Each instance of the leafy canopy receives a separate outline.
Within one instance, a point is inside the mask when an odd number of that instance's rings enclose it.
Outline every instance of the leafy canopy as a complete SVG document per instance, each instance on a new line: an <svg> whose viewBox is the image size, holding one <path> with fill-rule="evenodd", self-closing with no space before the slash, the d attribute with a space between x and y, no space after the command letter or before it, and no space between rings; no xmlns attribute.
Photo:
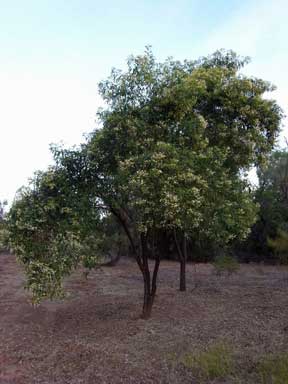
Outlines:
<svg viewBox="0 0 288 384"><path fill-rule="evenodd" d="M157 63L149 47L143 55L129 58L127 71L112 70L111 76L99 85L99 92L108 106L98 113L100 123L98 128L79 149L53 148L55 167L37 175L28 189L23 189L14 203L9 215L12 246L25 266L28 277L28 284L38 298L53 297L60 291L62 278L69 273L82 258L84 240L94 232L99 236L99 222L108 215L114 215L121 224L129 238L141 270L144 266L139 250L144 249L140 239L145 239L147 249L158 234L172 230L190 236L206 237L222 245L236 238L245 237L255 219L256 209L245 173L253 164L262 164L272 148L278 134L282 113L276 102L262 96L275 88L266 81L241 75L239 71L247 61L230 52L219 51L211 56L194 61L179 62L169 58L163 63Z"/></svg>

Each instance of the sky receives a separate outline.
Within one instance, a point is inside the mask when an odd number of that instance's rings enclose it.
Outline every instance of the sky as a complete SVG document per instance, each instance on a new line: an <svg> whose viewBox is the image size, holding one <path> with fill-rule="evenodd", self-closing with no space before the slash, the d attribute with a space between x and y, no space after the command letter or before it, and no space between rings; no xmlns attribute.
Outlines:
<svg viewBox="0 0 288 384"><path fill-rule="evenodd" d="M82 136L96 128L95 120L97 109L104 105L96 90L98 82L108 77L112 67L124 69L128 55L143 53L146 45L151 45L154 53L160 62L170 55L179 60L193 59L210 54L219 48L232 49L241 55L250 56L252 60L243 72L270 81L277 86L277 90L270 96L276 99L288 116L288 85L288 0L149 0L109 0L105 1L93 0L0 0L0 200L7 199L11 203L18 188L25 184L36 170L45 170L53 161L48 147L52 143L62 143L67 146L77 145L84 140ZM282 145L288 137L288 124L285 118L280 140Z"/></svg>

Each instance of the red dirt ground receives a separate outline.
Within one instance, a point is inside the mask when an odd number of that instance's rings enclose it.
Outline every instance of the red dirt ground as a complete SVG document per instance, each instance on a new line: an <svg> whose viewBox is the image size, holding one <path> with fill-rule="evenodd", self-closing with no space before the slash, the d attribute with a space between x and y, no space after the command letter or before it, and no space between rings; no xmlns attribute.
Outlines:
<svg viewBox="0 0 288 384"><path fill-rule="evenodd" d="M238 273L229 277L217 277L210 265L187 265L187 293L178 292L178 263L164 261L160 267L158 292L151 319L146 321L139 318L142 300L142 280L136 265L132 260L122 259L117 266L93 271L85 281L81 271L76 271L66 284L69 296L65 301L45 302L37 307L30 306L28 293L23 289L24 279L21 267L16 264L15 256L0 253L0 384L95 384L198 383L193 378L193 374L178 363L180 357L187 351L198 351L208 344L222 339L234 346L239 372L251 373L260 355L288 350L288 273L286 268L250 265L242 266ZM236 383L248 383L250 379L244 378ZM233 383L232 379L212 383Z"/></svg>

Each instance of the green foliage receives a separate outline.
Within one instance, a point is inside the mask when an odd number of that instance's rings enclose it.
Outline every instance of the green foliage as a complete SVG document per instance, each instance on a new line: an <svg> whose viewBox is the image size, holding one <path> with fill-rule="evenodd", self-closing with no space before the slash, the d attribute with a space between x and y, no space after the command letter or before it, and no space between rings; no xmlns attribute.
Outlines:
<svg viewBox="0 0 288 384"><path fill-rule="evenodd" d="M274 88L262 80L246 78L236 72L247 62L231 52L218 52L210 57L194 62L181 63L170 59L163 63L157 63L149 47L143 56L129 57L127 72L113 70L110 77L100 84L100 92L109 107L98 114L104 129L94 132L88 145L88 150L94 169L101 169L106 178L105 200L111 205L129 207L133 223L140 232L149 232L156 228L177 229L197 238L201 237L212 240L218 244L226 244L237 238L245 238L256 218L256 207L247 182L238 173L254 163L261 163L269 151L279 131L281 112L275 103L262 98L263 93Z"/></svg>
<svg viewBox="0 0 288 384"><path fill-rule="evenodd" d="M220 275L224 273L226 273L229 275L233 273L235 273L239 270L240 266L237 260L232 256L228 254L225 254L221 255L217 255L213 263L213 267L214 267L217 274Z"/></svg>
<svg viewBox="0 0 288 384"><path fill-rule="evenodd" d="M285 258L284 246L285 248L285 234L288 230L288 154L287 150L277 150L272 153L267 160L266 165L258 169L259 187L256 193L256 200L260 207L258 220L254 226L250 237L246 245L248 252L255 252L264 257L270 257L277 261L279 254ZM278 247L282 248L278 252Z"/></svg>
<svg viewBox="0 0 288 384"><path fill-rule="evenodd" d="M104 131L108 122L111 140L116 134L118 139L114 141L116 153L122 158L135 151L140 152L151 140L176 143L176 145L194 148L206 141L212 146L220 147L227 152L227 166L236 170L249 166L253 163L261 163L266 154L270 152L279 131L279 124L282 114L275 101L264 99L263 94L274 89L269 83L259 79L245 77L237 71L246 63L246 59L239 58L234 52L217 52L210 57L194 62L186 61L182 63L169 59L162 63L157 63L149 47L143 56L131 57L128 61L128 69L126 73L116 70L112 71L110 78L100 84L100 93L110 108L99 115L104 123Z"/></svg>
<svg viewBox="0 0 288 384"><path fill-rule="evenodd" d="M214 55L195 61L178 62L168 58L164 63L158 63L148 47L143 55L129 58L126 72L113 69L108 79L100 83L99 91L106 103L106 108L98 113L100 128L91 133L86 144L69 150L52 147L56 165L47 171L37 174L28 188L21 190L9 213L9 229L11 245L27 269L28 285L38 297L54 296L61 291L61 279L72 271L80 261L90 268L98 256L102 256L112 244L118 243L111 233L107 234L105 219L113 216L124 229L142 272L145 266L140 260L144 250L162 252L160 244L164 233L172 230L191 238L213 241L217 246L230 243L234 238L244 238L255 219L256 211L254 196L250 193L245 170L255 164L261 164L271 150L278 134L282 112L275 102L262 96L275 88L261 79L245 77L238 71L247 62L232 52L217 51Z"/></svg>
<svg viewBox="0 0 288 384"><path fill-rule="evenodd" d="M136 220L140 231L146 231L150 228L163 228L170 229L176 227L184 229L188 227L193 228L198 227L201 219L199 208L203 200L200 190L206 188L206 181L197 174L193 168L195 161L192 156L182 157L171 144L158 143L154 152L150 153L130 159L122 163L122 170L127 174L127 183L123 187L125 193L129 193L131 197L131 208L137 213Z"/></svg>
<svg viewBox="0 0 288 384"><path fill-rule="evenodd" d="M84 261L87 254L87 244L84 239L91 234L88 229L92 231L99 227L99 213L88 209L92 206L87 206L87 213L83 216L84 211L82 198L76 194L70 187L65 174L61 170L52 167L46 172L38 172L31 181L29 186L20 190L9 212L7 219L7 227L9 234L9 243L19 260L24 266L27 278L26 287L32 292L32 300L36 303L45 298L63 297L62 278L69 275L79 262ZM93 255L95 260L99 254Z"/></svg>
<svg viewBox="0 0 288 384"><path fill-rule="evenodd" d="M257 372L259 376L261 384L284 384L288 383L288 353L282 353L282 354L266 356L260 362L257 367Z"/></svg>
<svg viewBox="0 0 288 384"><path fill-rule="evenodd" d="M288 233L282 230L279 230L277 235L278 236L273 239L272 239L268 237L267 242L269 247L272 248L277 255L279 260L282 264L288 264Z"/></svg>
<svg viewBox="0 0 288 384"><path fill-rule="evenodd" d="M250 189L249 182L241 179L237 176L231 176L221 169L216 176L208 181L209 187L205 195L205 203L203 211L203 219L200 231L200 237L213 243L214 247L222 247L230 244L236 239L240 240L245 239L250 232L251 226L255 223L258 210L258 206L254 199L254 196Z"/></svg>
<svg viewBox="0 0 288 384"><path fill-rule="evenodd" d="M199 353L189 353L185 354L181 360L182 364L187 368L191 370L194 376L202 382L208 380L212 380L220 378L226 378L233 374L235 368L234 364L233 357L230 347L224 343L218 343L210 346L204 351Z"/></svg>
<svg viewBox="0 0 288 384"><path fill-rule="evenodd" d="M42 246L41 255L33 255L27 263L26 260L27 255L22 255L18 253L18 259L23 263L26 274L26 288L29 289L32 294L32 303L37 304L44 299L62 298L65 296L62 284L63 277L69 275L73 269L75 269L81 256L81 248L78 242L69 236L65 236L57 237L55 239L51 239L49 243L45 242L46 250Z"/></svg>
<svg viewBox="0 0 288 384"><path fill-rule="evenodd" d="M4 222L0 222L0 252L8 249L8 240L9 234L8 232L6 223L3 221Z"/></svg>
<svg viewBox="0 0 288 384"><path fill-rule="evenodd" d="M265 167L259 168L258 172L259 182L259 189L257 197L262 208L260 213L262 221L265 223L266 236L273 237L277 234L278 230L288 230L288 157L288 153L286 150L278 151L273 152L269 158Z"/></svg>

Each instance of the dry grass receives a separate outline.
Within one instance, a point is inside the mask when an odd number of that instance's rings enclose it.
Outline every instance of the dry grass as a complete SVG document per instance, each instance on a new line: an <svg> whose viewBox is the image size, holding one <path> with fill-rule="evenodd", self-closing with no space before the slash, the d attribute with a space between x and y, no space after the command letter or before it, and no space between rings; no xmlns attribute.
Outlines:
<svg viewBox="0 0 288 384"><path fill-rule="evenodd" d="M283 353L276 355L268 355L261 359L258 365L257 370L262 384L284 384L288 383L288 353Z"/></svg>
<svg viewBox="0 0 288 384"><path fill-rule="evenodd" d="M191 369L192 373L200 382L204 383L211 380L222 378L226 378L230 376L234 373L234 362L232 352L230 346L223 342L219 342L208 346L204 351L196 353L194 352L187 353L181 358L181 362L185 368Z"/></svg>
<svg viewBox="0 0 288 384"><path fill-rule="evenodd" d="M187 265L187 293L178 292L178 264L173 262L163 262L160 267L158 294L153 309L152 317L148 322L140 319L143 283L134 261L123 259L116 267L93 271L86 281L79 269L67 282L68 298L64 301L46 302L35 308L28 303L27 293L23 289L23 276L20 267L16 265L14 256L0 255L0 384L118 384L123 383L150 384L192 384L198 382L190 368L181 363L181 358L189 353L205 361L207 355L201 355L208 345L217 344L219 340L225 340L232 350L235 367L235 377L224 378L208 376L203 379L205 383L230 384L261 384L259 369L262 356L283 354L288 352L288 273L285 267L262 266L260 274L256 266L242 265L238 273L227 277L216 277L212 265ZM171 359L168 355L176 357Z"/></svg>

